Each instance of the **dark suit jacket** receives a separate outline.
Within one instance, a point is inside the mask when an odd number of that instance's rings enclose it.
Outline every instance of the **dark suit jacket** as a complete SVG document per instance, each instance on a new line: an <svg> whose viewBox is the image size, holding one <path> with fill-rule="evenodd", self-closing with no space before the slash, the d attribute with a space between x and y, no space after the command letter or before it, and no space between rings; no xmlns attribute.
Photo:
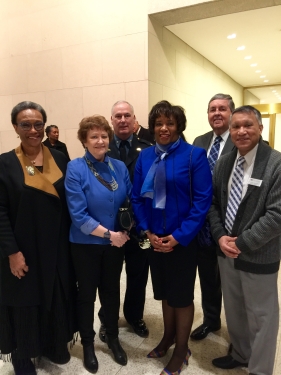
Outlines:
<svg viewBox="0 0 281 375"><path fill-rule="evenodd" d="M200 136L196 137L193 143L196 146L204 148L207 152L213 137L213 131L210 131ZM221 154L222 155L226 154L231 151L235 148L235 146L232 141L230 135L229 135Z"/></svg>
<svg viewBox="0 0 281 375"><path fill-rule="evenodd" d="M52 145L47 137L46 140L42 142L45 146L51 149L55 149L63 153L64 153L68 160L69 162L70 160L70 159L67 148L65 143L58 141L57 141L55 145Z"/></svg>
<svg viewBox="0 0 281 375"><path fill-rule="evenodd" d="M57 272L67 299L72 285L70 281L70 275L74 276L71 271L69 240L70 219L65 198L64 179L67 163L66 157L60 152L43 147L44 159L43 167L47 172L47 177L36 170L34 176L26 174L25 165L30 165L18 146L17 149L0 155L0 277L1 281L0 300L4 305L15 306L33 306L41 304L49 309L53 298L53 286ZM8 256L19 251L23 252L29 270L20 281L11 274ZM16 151L19 150L21 156L17 157Z"/></svg>
<svg viewBox="0 0 281 375"><path fill-rule="evenodd" d="M134 171L136 162L141 151L146 148L152 146L149 142L143 139L141 139L134 135L133 137L132 144L130 149L125 163L128 169L130 176L131 182L133 182ZM120 155L119 150L116 144L114 138L113 140L109 145L109 149L107 153L110 157L120 160Z"/></svg>
<svg viewBox="0 0 281 375"><path fill-rule="evenodd" d="M150 133L149 129L147 129L143 127L140 124L140 129L137 135L138 138L143 139L153 144L155 144L154 135Z"/></svg>

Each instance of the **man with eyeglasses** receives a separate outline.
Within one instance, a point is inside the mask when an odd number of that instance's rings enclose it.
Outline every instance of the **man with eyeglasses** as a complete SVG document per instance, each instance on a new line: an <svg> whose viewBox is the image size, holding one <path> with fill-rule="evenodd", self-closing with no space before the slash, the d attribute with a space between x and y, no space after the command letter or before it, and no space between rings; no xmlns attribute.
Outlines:
<svg viewBox="0 0 281 375"><path fill-rule="evenodd" d="M216 251L214 242L210 233L208 220L203 227L197 236L198 240L198 271L200 282L202 297L203 323L192 332L190 337L195 340L202 340L211 332L221 329L221 319L220 319L222 299L221 284ZM211 171L212 173L216 162L219 157L231 151L234 147L229 134L229 119L235 107L234 103L230 95L220 93L212 97L209 102L207 112L208 116L208 120L212 130L196 138L192 144L204 148L207 152L208 159Z"/></svg>
<svg viewBox="0 0 281 375"><path fill-rule="evenodd" d="M131 228L131 239L124 244L125 250L125 256L127 280L126 291L123 310L125 318L132 327L135 333L141 337L148 337L149 331L143 318L145 299L145 293L148 276L149 265L148 262L148 251L140 248L138 242L134 239L137 234L135 228ZM125 101L118 101L112 106L111 115L111 120L114 132L114 139L109 145L108 155L113 158L118 159L123 161L127 167L129 172L132 183L133 179L135 165L141 150L151 146L151 143L143 139L138 138L134 133L135 116L133 106L129 103ZM101 308L99 315L102 324L99 333L100 338L104 343L106 340L106 328L103 321L103 312Z"/></svg>

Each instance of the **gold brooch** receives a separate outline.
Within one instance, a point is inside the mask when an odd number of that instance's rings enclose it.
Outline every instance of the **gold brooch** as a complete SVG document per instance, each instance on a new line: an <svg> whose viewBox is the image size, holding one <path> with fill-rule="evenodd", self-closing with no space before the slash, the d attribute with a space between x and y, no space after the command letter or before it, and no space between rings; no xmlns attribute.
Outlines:
<svg viewBox="0 0 281 375"><path fill-rule="evenodd" d="M35 171L33 166L26 166L27 173L31 176L34 176L35 175Z"/></svg>

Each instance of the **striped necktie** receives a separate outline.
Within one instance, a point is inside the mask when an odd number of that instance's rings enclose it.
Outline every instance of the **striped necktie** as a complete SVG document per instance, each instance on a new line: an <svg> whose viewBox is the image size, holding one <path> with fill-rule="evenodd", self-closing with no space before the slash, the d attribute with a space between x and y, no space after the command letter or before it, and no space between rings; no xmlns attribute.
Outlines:
<svg viewBox="0 0 281 375"><path fill-rule="evenodd" d="M245 158L243 156L239 156L236 166L233 172L231 187L229 195L226 213L225 223L225 227L230 235L231 233L236 214L241 201L243 184L244 172L243 163L245 162Z"/></svg>
<svg viewBox="0 0 281 375"><path fill-rule="evenodd" d="M222 137L221 136L217 136L211 148L209 153L208 160L211 172L213 175L213 170L215 165L218 158L220 147L220 143L222 139Z"/></svg>

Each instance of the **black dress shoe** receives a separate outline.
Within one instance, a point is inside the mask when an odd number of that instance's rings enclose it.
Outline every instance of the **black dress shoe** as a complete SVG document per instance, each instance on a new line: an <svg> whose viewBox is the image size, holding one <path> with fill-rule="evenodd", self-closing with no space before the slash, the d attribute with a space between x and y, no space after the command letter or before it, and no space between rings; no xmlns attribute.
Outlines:
<svg viewBox="0 0 281 375"><path fill-rule="evenodd" d="M83 346L83 350L84 358L83 362L85 369L91 373L95 374L98 370L98 362L95 353L93 344L87 346Z"/></svg>
<svg viewBox="0 0 281 375"><path fill-rule="evenodd" d="M106 328L104 324L102 322L99 330L99 337L101 341L105 343L106 341Z"/></svg>
<svg viewBox="0 0 281 375"><path fill-rule="evenodd" d="M213 332L218 330L221 328L220 326L216 327L211 326L204 324L202 324L193 331L190 336L193 340L201 340L207 337L207 335L211 332Z"/></svg>
<svg viewBox="0 0 281 375"><path fill-rule="evenodd" d="M12 354L12 362L14 369L15 375L36 375L36 372L35 367L31 359L15 359L15 358Z"/></svg>
<svg viewBox="0 0 281 375"><path fill-rule="evenodd" d="M212 361L213 365L219 368L224 369L233 369L237 367L248 367L248 363L242 363L234 359L233 358L232 356L228 355L226 356L217 358L213 360Z"/></svg>
<svg viewBox="0 0 281 375"><path fill-rule="evenodd" d="M139 336L143 338L147 338L149 334L149 331L143 319L138 320L133 322L128 322L132 327L135 333Z"/></svg>
<svg viewBox="0 0 281 375"><path fill-rule="evenodd" d="M123 366L125 366L127 363L127 356L120 343L118 337L116 338L111 338L107 336L106 337L107 343L109 348L111 349L114 356L115 361L119 364Z"/></svg>

